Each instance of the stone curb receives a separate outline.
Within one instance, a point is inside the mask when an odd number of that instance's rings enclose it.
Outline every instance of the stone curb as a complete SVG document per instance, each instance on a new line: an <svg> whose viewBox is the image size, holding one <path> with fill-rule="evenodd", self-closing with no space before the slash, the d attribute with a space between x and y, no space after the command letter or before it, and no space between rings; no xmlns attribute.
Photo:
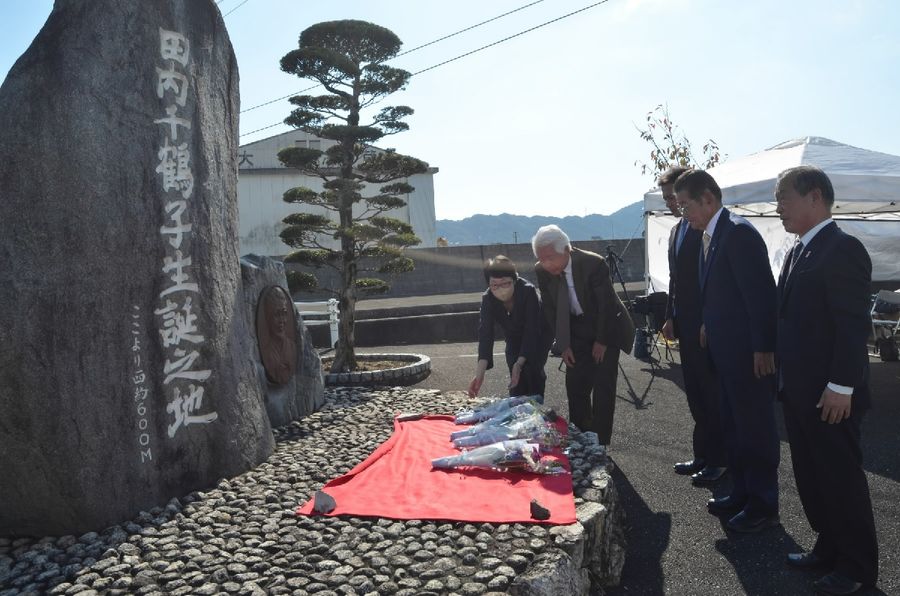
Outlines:
<svg viewBox="0 0 900 596"><path fill-rule="evenodd" d="M404 366L376 371L361 371L345 373L324 373L324 381L326 386L344 386L348 387L361 386L381 387L388 386L409 386L421 382L431 374L431 360L429 356L422 354L413 354L382 353L378 354L357 354L357 360L396 360L410 363Z"/></svg>

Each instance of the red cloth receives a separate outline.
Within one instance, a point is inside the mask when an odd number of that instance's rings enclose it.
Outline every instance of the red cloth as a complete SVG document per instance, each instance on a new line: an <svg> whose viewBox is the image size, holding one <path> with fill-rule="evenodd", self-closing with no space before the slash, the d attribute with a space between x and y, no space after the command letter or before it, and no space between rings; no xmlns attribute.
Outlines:
<svg viewBox="0 0 900 596"><path fill-rule="evenodd" d="M431 459L459 453L450 440L450 433L467 427L454 424L452 416L434 415L413 421L401 422L395 420L395 433L366 459L345 475L328 482L322 489L336 500L337 506L329 515L373 516L397 519L424 519L506 523L521 522L556 524L568 524L576 522L571 474L543 475L521 472L505 472L474 468L439 470L431 468ZM544 507L550 510L551 517L543 523L532 519L530 513L530 501L535 498ZM560 449L549 455L563 464L567 470L571 469L568 460ZM313 515L313 499L297 509L297 515ZM559 428L565 433L565 423L561 418Z"/></svg>

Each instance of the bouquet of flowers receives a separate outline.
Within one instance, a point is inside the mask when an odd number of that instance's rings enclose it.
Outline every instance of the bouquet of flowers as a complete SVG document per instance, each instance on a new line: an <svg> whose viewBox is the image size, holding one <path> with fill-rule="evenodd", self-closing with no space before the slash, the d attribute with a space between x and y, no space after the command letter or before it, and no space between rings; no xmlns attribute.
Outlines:
<svg viewBox="0 0 900 596"><path fill-rule="evenodd" d="M454 437L455 433L451 436L455 447L459 448L480 446L505 440L524 439L537 444L544 448L560 447L566 443L565 437L558 431L556 427L544 417L548 414L553 415L552 410L546 413L536 410L530 414L511 419L501 424L485 426L471 433Z"/></svg>
<svg viewBox="0 0 900 596"><path fill-rule="evenodd" d="M486 429L506 424L515 419L528 416L538 411L538 407L534 402L528 401L508 408L501 411L492 417L485 419L469 428L451 433L451 441L463 437L476 435Z"/></svg>
<svg viewBox="0 0 900 596"><path fill-rule="evenodd" d="M489 419L508 410L513 407L539 398L539 396L516 396L512 397L502 398L471 410L464 410L458 413L455 419L455 424L471 424Z"/></svg>
<svg viewBox="0 0 900 596"><path fill-rule="evenodd" d="M462 467L473 467L493 469L504 471L518 470L542 474L559 474L567 472L560 462L547 458L542 458L540 445L521 439L498 442L462 452L457 455L443 457L432 460L432 467L440 469L452 469Z"/></svg>

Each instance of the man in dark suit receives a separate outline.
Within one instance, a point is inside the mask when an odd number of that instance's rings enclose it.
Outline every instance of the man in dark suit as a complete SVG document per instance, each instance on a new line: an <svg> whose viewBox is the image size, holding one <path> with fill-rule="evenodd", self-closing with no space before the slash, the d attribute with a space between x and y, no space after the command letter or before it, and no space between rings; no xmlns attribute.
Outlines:
<svg viewBox="0 0 900 596"><path fill-rule="evenodd" d="M693 460L674 464L675 473L691 476L695 485L714 485L725 473L727 460L720 414L718 384L706 348L700 345L701 314L699 280L699 259L702 231L691 228L687 219L681 218L674 190L675 180L688 170L682 167L669 168L657 181L667 207L679 220L671 230L668 249L669 271L669 288L665 323L662 329L664 336L670 340L678 339L685 394L694 423L692 435Z"/></svg>
<svg viewBox="0 0 900 596"><path fill-rule="evenodd" d="M779 444L774 415L774 359L776 324L776 289L763 238L749 222L723 208L721 188L706 171L694 170L679 176L674 186L679 206L693 228L703 231L699 261L700 298L702 305L701 345L707 345L719 381L721 414L733 485L729 496L709 500L708 507L711 513L732 515L725 526L732 531L755 532L779 523L777 469L779 461Z"/></svg>
<svg viewBox="0 0 900 596"><path fill-rule="evenodd" d="M862 462L859 424L869 404L867 339L870 327L869 314L871 260L861 241L841 231L830 216L835 194L828 176L816 167L802 166L784 171L776 182L777 211L787 232L798 234L798 240L783 267L778 284L778 341L777 350L779 398L782 402L798 492L809 523L818 536L812 551L787 555L789 564L802 568L823 567L832 571L813 584L821 594L849 594L876 582L878 567L877 540L870 497Z"/></svg>
<svg viewBox="0 0 900 596"><path fill-rule="evenodd" d="M608 445L611 437L615 404L619 354L620 350L629 353L633 344L634 328L629 314L613 288L607 263L602 256L572 247L566 234L554 224L540 228L532 239L533 250L538 262L535 266L545 314L555 334L555 352L560 354L566 366L566 384L570 421L583 431L595 431L601 444Z"/></svg>

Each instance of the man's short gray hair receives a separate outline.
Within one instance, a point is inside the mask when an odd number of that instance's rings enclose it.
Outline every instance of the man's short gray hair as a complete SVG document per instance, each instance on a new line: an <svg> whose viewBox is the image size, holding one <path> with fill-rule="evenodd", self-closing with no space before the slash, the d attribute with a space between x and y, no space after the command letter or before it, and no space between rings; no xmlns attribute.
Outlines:
<svg viewBox="0 0 900 596"><path fill-rule="evenodd" d="M539 228L532 239L532 247L536 258L538 249L547 246L553 246L554 250L559 254L563 254L566 248L571 248L570 239L557 225L552 225L543 226Z"/></svg>

